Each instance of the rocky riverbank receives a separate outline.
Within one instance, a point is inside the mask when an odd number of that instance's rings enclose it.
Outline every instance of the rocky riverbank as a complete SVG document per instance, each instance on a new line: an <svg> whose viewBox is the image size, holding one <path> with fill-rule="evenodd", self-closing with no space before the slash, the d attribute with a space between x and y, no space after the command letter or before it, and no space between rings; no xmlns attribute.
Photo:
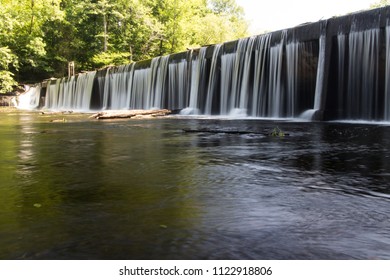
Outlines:
<svg viewBox="0 0 390 280"><path fill-rule="evenodd" d="M14 95L0 95L0 106L3 107L14 107L16 104L15 100L16 96Z"/></svg>

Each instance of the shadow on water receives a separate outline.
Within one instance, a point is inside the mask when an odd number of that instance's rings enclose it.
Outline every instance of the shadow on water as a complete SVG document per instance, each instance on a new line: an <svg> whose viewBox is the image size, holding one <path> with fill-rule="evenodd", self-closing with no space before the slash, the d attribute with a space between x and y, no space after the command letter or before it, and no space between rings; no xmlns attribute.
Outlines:
<svg viewBox="0 0 390 280"><path fill-rule="evenodd" d="M176 119L108 121L104 122L92 121L83 116L69 116L67 122L53 123L46 118L32 113L2 114L0 126L0 143L3 151L0 156L2 183L0 187L1 228L0 233L0 259L390 259L390 218L390 178L390 127L380 125L248 120ZM288 136L278 137L268 135L277 126ZM200 130L196 133L186 133L184 129ZM245 131L250 133L238 134L228 131Z"/></svg>

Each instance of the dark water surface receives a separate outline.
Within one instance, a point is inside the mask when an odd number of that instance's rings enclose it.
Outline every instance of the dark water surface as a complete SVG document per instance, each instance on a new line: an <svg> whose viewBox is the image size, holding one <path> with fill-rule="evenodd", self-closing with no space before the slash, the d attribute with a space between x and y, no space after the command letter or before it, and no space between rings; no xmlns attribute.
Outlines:
<svg viewBox="0 0 390 280"><path fill-rule="evenodd" d="M0 259L390 259L390 127L385 125L282 122L255 120L166 119L144 120L96 121L80 115L63 116L67 122L49 122L54 117L25 112L2 112L0 118ZM282 138L267 136L277 126L289 135ZM250 134L216 133L216 131L250 131ZM210 130L214 132L184 132L183 129Z"/></svg>

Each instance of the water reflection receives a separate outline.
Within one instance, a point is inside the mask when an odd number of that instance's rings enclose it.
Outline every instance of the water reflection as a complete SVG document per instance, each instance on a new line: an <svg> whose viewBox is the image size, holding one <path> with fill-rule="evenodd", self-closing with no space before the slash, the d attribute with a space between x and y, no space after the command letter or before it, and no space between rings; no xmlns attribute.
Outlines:
<svg viewBox="0 0 390 280"><path fill-rule="evenodd" d="M0 216L0 258L7 259L344 259L390 258L389 217L389 127L344 124L272 122L253 120L214 120L174 119L97 122L81 116L64 123L52 123L42 117L32 114L7 116L8 121L1 124L0 144L9 148L0 157L2 178L6 178L0 189L1 212L7 214ZM290 135L284 137L272 137L268 134L277 125ZM214 132L185 133L183 129L213 130ZM230 134L226 130L252 132L247 134Z"/></svg>

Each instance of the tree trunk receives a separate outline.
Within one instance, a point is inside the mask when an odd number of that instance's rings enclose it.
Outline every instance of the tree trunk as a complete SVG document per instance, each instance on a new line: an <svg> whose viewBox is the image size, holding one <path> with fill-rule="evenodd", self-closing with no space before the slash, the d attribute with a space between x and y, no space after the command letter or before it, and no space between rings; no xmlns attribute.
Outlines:
<svg viewBox="0 0 390 280"><path fill-rule="evenodd" d="M90 117L90 118L101 119L114 119L127 118L148 117L159 117L168 115L172 113L172 111L165 109L158 109L154 110L121 110L105 111L97 113L91 116Z"/></svg>

